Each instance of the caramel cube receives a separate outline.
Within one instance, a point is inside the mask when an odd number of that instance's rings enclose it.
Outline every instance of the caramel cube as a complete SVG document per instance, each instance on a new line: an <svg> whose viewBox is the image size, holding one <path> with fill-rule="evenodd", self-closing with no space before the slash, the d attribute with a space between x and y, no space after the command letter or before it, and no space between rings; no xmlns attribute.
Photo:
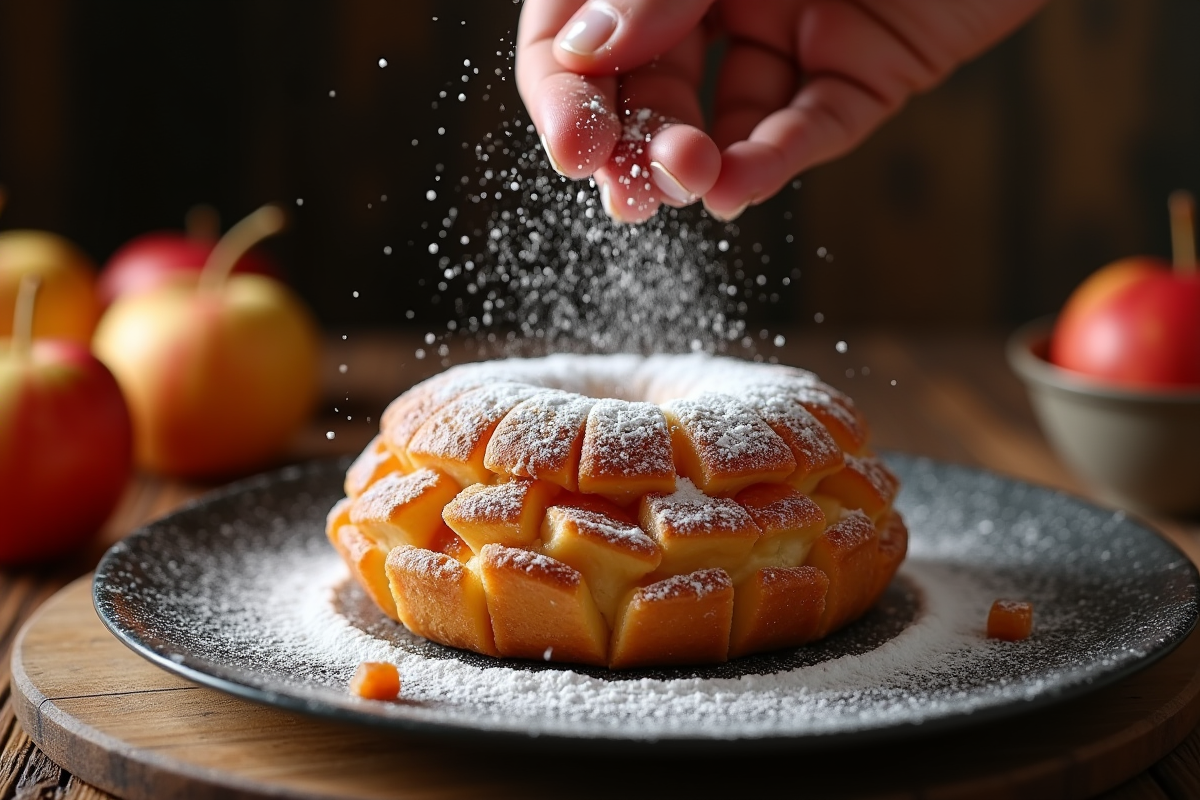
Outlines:
<svg viewBox="0 0 1200 800"><path fill-rule="evenodd" d="M734 606L734 588L729 576L722 569L708 569L672 577L631 591L619 611L614 629L610 668L624 668L656 664L689 664L722 662L727 659Z"/></svg>
<svg viewBox="0 0 1200 800"><path fill-rule="evenodd" d="M583 576L576 570L550 557L531 551L489 544L484 546L480 555L481 573L497 648L503 656L602 665L606 662L609 629L593 600Z"/></svg>
<svg viewBox="0 0 1200 800"><path fill-rule="evenodd" d="M731 397L713 393L704 393L695 398L671 401L662 406L672 432L673 453L677 470L708 495L731 495L753 483L782 481L795 471L797 464L788 446L753 410Z"/></svg>
<svg viewBox="0 0 1200 800"><path fill-rule="evenodd" d="M818 638L829 584L829 578L818 569L809 566L787 568L767 567L759 570L736 587L730 642L730 657L802 645Z"/></svg>
<svg viewBox="0 0 1200 800"><path fill-rule="evenodd" d="M361 662L357 667L349 683L349 692L364 699L387 701L396 700L400 692L400 679L398 671L394 664L383 662Z"/></svg>
<svg viewBox="0 0 1200 800"><path fill-rule="evenodd" d="M337 536L338 530L341 526L350 524L350 510L354 501L350 498L346 497L337 501L327 514L325 531L327 537L330 542L343 558L347 557L342 549Z"/></svg>
<svg viewBox="0 0 1200 800"><path fill-rule="evenodd" d="M385 570L400 621L412 632L438 643L495 656L500 654L496 648L485 595L476 559L464 564L448 555L402 544L387 555Z"/></svg>
<svg viewBox="0 0 1200 800"><path fill-rule="evenodd" d="M442 526L441 510L458 492L458 486L446 474L430 469L420 469L407 475L397 472L390 473L377 481L353 502L349 519L367 537L375 540L386 551L402 544L425 547Z"/></svg>
<svg viewBox="0 0 1200 800"><path fill-rule="evenodd" d="M519 403L541 390L531 386L506 382L487 385L460 395L432 414L413 435L408 446L408 456L414 466L434 468L449 474L462 486L492 482L492 474L483 463L489 439L501 419Z"/></svg>
<svg viewBox="0 0 1200 800"><path fill-rule="evenodd" d="M815 567L825 573L830 581L821 626L821 636L857 618L868 608L876 585L876 565L879 537L875 527L863 513L855 511L828 528L815 542L808 556L807 565Z"/></svg>
<svg viewBox="0 0 1200 800"><path fill-rule="evenodd" d="M650 492L670 492L675 490L676 470L673 461L671 439L663 412L654 404L610 399L597 400L588 415L581 451L578 482L578 489L584 493L600 495L624 506Z"/></svg>
<svg viewBox="0 0 1200 800"><path fill-rule="evenodd" d="M388 450L381 436L376 436L348 468L344 482L344 491L349 498L356 498L380 478L392 472L403 471L401 464L394 454Z"/></svg>
<svg viewBox="0 0 1200 800"><path fill-rule="evenodd" d="M879 541L876 568L875 588L868 606L872 605L884 593L907 554L909 536L906 526L898 513L891 511L883 521L876 526L879 531Z"/></svg>
<svg viewBox="0 0 1200 800"><path fill-rule="evenodd" d="M597 606L609 624L613 622L619 601L638 580L658 567L662 556L656 543L639 528L614 517L590 510L554 505L547 510L542 526L543 553L579 571L587 582Z"/></svg>
<svg viewBox="0 0 1200 800"><path fill-rule="evenodd" d="M879 520L892 505L899 488L898 480L882 461L874 457L846 456L844 468L822 480L819 485L818 492L838 499L844 508L860 510L873 520Z"/></svg>
<svg viewBox="0 0 1200 800"><path fill-rule="evenodd" d="M578 490L578 471L586 421L595 400L576 394L553 390L546 390L520 403L501 420L485 450L484 465L487 469L502 475L547 481L570 491Z"/></svg>
<svg viewBox="0 0 1200 800"><path fill-rule="evenodd" d="M853 454L861 453L865 447L869 437L869 430L865 419L852 402L846 395L823 383L818 382L807 386L798 386L789 393L799 404L819 420L836 442L846 453Z"/></svg>
<svg viewBox="0 0 1200 800"><path fill-rule="evenodd" d="M639 517L642 529L652 536L662 551L659 573L669 575L686 573L705 568L719 568L734 572L746 559L760 535L760 530L744 508L731 499L710 497L699 490L687 479L680 479L675 492L669 495L648 495L641 500Z"/></svg>
<svg viewBox="0 0 1200 800"><path fill-rule="evenodd" d="M1032 604L1027 602L997 599L991 607L987 621L987 637L1008 641L1019 641L1027 638L1032 634L1033 610Z"/></svg>
<svg viewBox="0 0 1200 800"><path fill-rule="evenodd" d="M486 544L495 543L513 547L528 547L538 538L545 510L560 489L547 482L518 479L495 485L477 484L466 488L442 509L442 518L477 555Z"/></svg>
<svg viewBox="0 0 1200 800"><path fill-rule="evenodd" d="M748 560L740 572L733 575L735 582L740 582L741 576L767 566L782 567L794 567L803 564L813 543L826 527L826 518L820 507L812 500L785 484L759 484L742 490L735 499L747 512L761 531L761 536L755 543Z"/></svg>
<svg viewBox="0 0 1200 800"><path fill-rule="evenodd" d="M386 615L395 620L399 619L395 603L390 590L385 570L386 552L365 536L353 525L341 525L337 533L338 549L354 577L364 590Z"/></svg>

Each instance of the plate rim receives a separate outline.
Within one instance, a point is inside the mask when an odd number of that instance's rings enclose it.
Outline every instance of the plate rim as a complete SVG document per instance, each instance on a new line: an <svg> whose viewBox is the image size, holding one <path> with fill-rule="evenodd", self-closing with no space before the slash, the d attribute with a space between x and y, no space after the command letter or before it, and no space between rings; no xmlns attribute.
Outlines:
<svg viewBox="0 0 1200 800"><path fill-rule="evenodd" d="M344 472L352 460L351 456L308 460L244 478L196 497L163 516L142 525L107 550L93 573L91 594L94 609L105 628L130 650L162 669L190 681L257 704L338 722L409 734L417 734L506 748L527 746L531 740L556 751L602 748L629 755L698 754L712 750L727 753L824 750L849 744L872 745L902 737L934 735L1019 716L1074 700L1130 677L1160 661L1195 633L1200 614L1200 569L1174 541L1134 512L1122 510L1124 518L1176 554L1187 567L1190 591L1188 620L1176 637L1161 642L1136 659L1087 677L1079 677L1066 684L1057 683L1034 696L923 720L903 720L867 728L819 733L769 733L762 735L708 735L620 736L619 731L573 734L568 731L543 732L504 728L485 728L455 721L435 721L400 715L364 713L349 707L238 682L222 665L199 658L212 672L170 658L107 615L101 595L112 589L102 583L115 560L134 538L155 537L154 527L222 499L317 474ZM1027 481L992 470L895 450L880 449L880 457L958 470L1064 497L1100 511L1118 511L1071 492Z"/></svg>

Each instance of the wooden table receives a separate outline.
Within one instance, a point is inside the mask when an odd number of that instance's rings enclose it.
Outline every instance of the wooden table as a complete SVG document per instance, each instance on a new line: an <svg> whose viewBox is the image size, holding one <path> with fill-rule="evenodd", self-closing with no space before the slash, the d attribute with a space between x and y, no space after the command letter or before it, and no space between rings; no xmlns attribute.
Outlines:
<svg viewBox="0 0 1200 800"><path fill-rule="evenodd" d="M784 348L772 349L784 362L807 366L852 395L872 422L875 444L958 463L981 466L1022 479L1083 494L1090 494L1058 462L1038 430L1021 386L1008 369L1003 356L1004 337L1001 333L949 331L928 334L825 330L790 336ZM134 477L117 511L91 547L70 563L36 570L10 570L0 574L0 700L0 734L5 742L0 757L0 798L106 798L111 797L62 771L35 747L12 715L8 673L9 649L20 624L47 598L72 579L92 569L105 548L128 532L212 487L141 475ZM411 357L420 342L413 336L356 334L332 340L327 352L325 413L296 440L292 460L357 451L372 437L381 408L409 384L441 368L440 364ZM1105 800L1144 800L1200 797L1200 733L1198 729L1150 769L1104 795ZM1200 521L1156 518L1150 520L1200 563ZM454 359L473 358L469 347L451 354ZM850 344L846 353L839 353L834 345L840 339Z"/></svg>

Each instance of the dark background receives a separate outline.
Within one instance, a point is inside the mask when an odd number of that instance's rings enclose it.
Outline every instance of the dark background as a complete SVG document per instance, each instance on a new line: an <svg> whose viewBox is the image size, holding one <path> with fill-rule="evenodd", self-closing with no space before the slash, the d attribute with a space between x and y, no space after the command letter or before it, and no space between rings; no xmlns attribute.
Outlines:
<svg viewBox="0 0 1200 800"><path fill-rule="evenodd" d="M101 262L121 243L144 230L179 226L187 207L202 200L219 208L226 226L265 201L282 200L296 213L292 231L270 245L329 331L404 325L426 328L445 318L421 282L439 272L423 224L436 229L447 205L425 200L439 165L452 178L475 170L474 145L520 111L507 57L520 5L511 2L208 0L0 0L0 180L11 196L0 227L39 227L65 233ZM1174 188L1200 189L1200 3L1195 0L1054 0L1030 26L910 105L855 154L804 176L801 184L740 220L742 250L761 242L773 282L799 267L801 276L772 304L750 305L750 324L812 325L815 312L840 325L1004 326L1055 310L1081 277L1111 259L1138 252L1169 252L1165 197Z"/></svg>

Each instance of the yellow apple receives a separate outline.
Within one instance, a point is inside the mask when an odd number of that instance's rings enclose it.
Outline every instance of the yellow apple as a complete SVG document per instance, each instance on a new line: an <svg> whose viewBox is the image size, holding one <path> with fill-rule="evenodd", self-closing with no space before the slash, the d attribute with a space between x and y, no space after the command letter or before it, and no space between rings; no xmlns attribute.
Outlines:
<svg viewBox="0 0 1200 800"><path fill-rule="evenodd" d="M100 313L100 307L95 295L95 268L88 256L68 240L48 232L32 230L8 230L0 233L0 337L12 336L14 306L21 281L26 276L41 278L41 286L33 333L34 338L68 339L86 345L90 339Z"/></svg>
<svg viewBox="0 0 1200 800"><path fill-rule="evenodd" d="M249 244L282 228L282 211L268 205L231 229L199 276L181 276L151 290L118 298L102 317L93 341L93 350L115 375L127 399L133 418L137 462L148 469L177 477L212 478L247 472L271 462L307 420L317 398L319 338L316 324L300 299L280 281L256 274L227 274Z"/></svg>

